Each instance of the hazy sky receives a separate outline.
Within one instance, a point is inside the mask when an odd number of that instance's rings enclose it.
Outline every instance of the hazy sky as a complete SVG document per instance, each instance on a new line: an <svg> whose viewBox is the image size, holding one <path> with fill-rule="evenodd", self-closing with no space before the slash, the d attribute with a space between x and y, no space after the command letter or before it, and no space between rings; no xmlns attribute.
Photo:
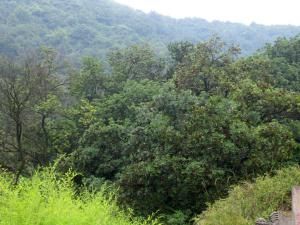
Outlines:
<svg viewBox="0 0 300 225"><path fill-rule="evenodd" d="M146 12L155 11L161 14L178 18L189 17L199 17L210 21L215 20L238 22L248 24L252 22L263 24L287 24L300 25L300 0L114 0L116 1Z"/></svg>

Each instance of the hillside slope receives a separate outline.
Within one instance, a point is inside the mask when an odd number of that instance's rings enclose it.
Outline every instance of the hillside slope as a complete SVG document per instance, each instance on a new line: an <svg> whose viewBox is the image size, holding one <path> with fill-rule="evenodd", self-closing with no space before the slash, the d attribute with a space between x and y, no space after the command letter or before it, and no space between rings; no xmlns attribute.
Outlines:
<svg viewBox="0 0 300 225"><path fill-rule="evenodd" d="M255 224L255 220L262 217L267 218L273 212L279 210L286 210L291 208L291 191L293 187L299 185L300 181L300 172L299 167L290 167L279 171L277 173L274 177L267 176L258 178L254 183L245 183L234 188L226 199L220 200L215 203L205 212L196 219L196 225L250 225Z"/></svg>
<svg viewBox="0 0 300 225"><path fill-rule="evenodd" d="M91 0L87 1L81 0L1 0L0 5L0 53L6 55L15 56L29 49L43 45L51 46L59 50L66 55L76 59L80 58L84 55L91 55L102 56L109 50L116 47L122 47L137 43L146 41L152 43L159 51L164 51L164 47L167 43L178 40L189 40L195 42L201 40L206 39L213 34L217 33L226 41L239 43L246 55L263 46L266 42L270 42L279 36L284 36L289 37L300 33L300 27L286 26L265 26L254 24L249 26L233 23L214 22L210 23L201 19L183 19L179 20L159 15L155 13L146 14L140 11L137 11L109 0Z"/></svg>

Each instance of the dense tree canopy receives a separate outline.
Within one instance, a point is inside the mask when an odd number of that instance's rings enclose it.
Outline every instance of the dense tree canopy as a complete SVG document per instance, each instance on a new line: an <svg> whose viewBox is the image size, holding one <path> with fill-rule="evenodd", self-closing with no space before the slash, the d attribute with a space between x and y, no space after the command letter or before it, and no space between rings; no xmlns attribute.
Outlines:
<svg viewBox="0 0 300 225"><path fill-rule="evenodd" d="M0 165L16 174L16 183L21 174L26 175L38 165L45 165L63 155L59 165L62 170L72 168L81 174L76 181L78 185L85 184L94 189L107 182L119 190L119 203L133 208L136 214L147 215L156 212L165 224L189 224L192 217L206 209L208 204L226 195L230 186L244 180L250 180L262 174L299 162L300 121L299 68L299 37L288 39L279 39L253 56L241 58L237 57L240 49L233 45L227 44L218 37L214 36L209 40L195 44L187 42L176 42L169 45L170 56L162 57L148 45L143 44L121 49L117 49L110 53L107 62L111 63L108 70L103 69L103 63L92 57L85 57L79 70L65 70L59 69L55 53L50 49L44 49L37 53L38 57L28 57L22 62L13 62L3 58L0 67L0 127ZM59 75L60 71L66 75Z"/></svg>

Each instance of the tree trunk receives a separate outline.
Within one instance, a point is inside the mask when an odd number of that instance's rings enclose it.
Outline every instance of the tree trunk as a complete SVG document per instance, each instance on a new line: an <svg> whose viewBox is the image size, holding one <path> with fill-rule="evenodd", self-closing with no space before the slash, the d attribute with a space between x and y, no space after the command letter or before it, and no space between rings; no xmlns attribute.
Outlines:
<svg viewBox="0 0 300 225"><path fill-rule="evenodd" d="M19 118L16 121L16 136L17 148L17 152L19 153L18 157L18 161L20 162L16 172L15 183L16 184L18 184L20 177L25 167L26 162L25 161L25 155L22 144L23 128L22 122L21 122Z"/></svg>

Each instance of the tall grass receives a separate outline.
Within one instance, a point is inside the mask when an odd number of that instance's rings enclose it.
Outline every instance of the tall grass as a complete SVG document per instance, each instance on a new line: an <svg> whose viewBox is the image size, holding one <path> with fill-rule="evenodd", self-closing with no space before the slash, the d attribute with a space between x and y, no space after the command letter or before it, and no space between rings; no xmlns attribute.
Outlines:
<svg viewBox="0 0 300 225"><path fill-rule="evenodd" d="M103 191L92 193L84 191L80 194L75 194L72 184L72 179L74 174L70 173L59 177L52 168L36 172L32 178L28 179L23 178L17 186L11 186L12 177L5 173L0 173L0 225L157 225L158 223L150 219L145 220L134 218L128 213L121 211L117 206L113 196L107 197Z"/></svg>
<svg viewBox="0 0 300 225"><path fill-rule="evenodd" d="M290 209L291 204L291 190L293 186L300 184L300 171L299 167L290 167L277 172L277 173L274 177L267 176L258 178L255 183L245 183L234 188L230 193L228 198L218 201L209 207L207 211L200 215L196 220L196 225L251 225L255 224L255 220L260 217L264 217L267 218L273 211Z"/></svg>

